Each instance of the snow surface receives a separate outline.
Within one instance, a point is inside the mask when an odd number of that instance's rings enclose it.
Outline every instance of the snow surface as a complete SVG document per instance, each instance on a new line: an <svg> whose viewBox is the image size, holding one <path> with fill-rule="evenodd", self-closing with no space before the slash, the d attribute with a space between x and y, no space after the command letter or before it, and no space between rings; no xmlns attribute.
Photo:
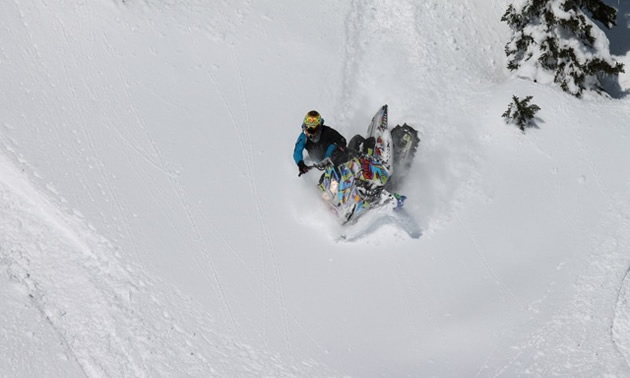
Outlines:
<svg viewBox="0 0 630 378"><path fill-rule="evenodd" d="M520 80L505 69L504 47L510 30L500 22L507 0L416 1L170 1L166 0L67 2L9 0L0 2L0 209L0 377L302 376L630 376L630 264L629 75L620 76L618 100L587 94L579 101L556 87ZM387 102L391 124L406 122L420 130L422 142L403 192L409 197L405 207L422 231L419 236L388 223L363 237L339 242L341 230L318 196L315 173L299 178L290 156L304 113L313 108L347 137L364 132L374 111ZM500 118L514 94L541 106L536 125L524 134ZM614 29L608 33L615 58L630 64L626 35ZM620 8L618 27L630 26L629 2L610 1Z"/></svg>

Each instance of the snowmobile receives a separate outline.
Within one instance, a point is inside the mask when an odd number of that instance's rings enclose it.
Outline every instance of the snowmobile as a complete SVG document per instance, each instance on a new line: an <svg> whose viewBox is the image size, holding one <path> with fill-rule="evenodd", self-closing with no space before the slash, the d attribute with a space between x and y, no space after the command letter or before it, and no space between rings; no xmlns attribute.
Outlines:
<svg viewBox="0 0 630 378"><path fill-rule="evenodd" d="M342 224L355 223L359 217L371 209L382 207L402 208L406 197L395 192L396 187L410 166L420 141L417 130L406 124L398 125L390 131L388 127L388 105L383 105L373 117L368 127L366 139L360 135L353 137L347 147L348 159L345 163L335 165L330 158L324 159L321 163L311 166L323 171L319 181L319 187L323 198L336 212ZM397 179L393 180L395 172Z"/></svg>

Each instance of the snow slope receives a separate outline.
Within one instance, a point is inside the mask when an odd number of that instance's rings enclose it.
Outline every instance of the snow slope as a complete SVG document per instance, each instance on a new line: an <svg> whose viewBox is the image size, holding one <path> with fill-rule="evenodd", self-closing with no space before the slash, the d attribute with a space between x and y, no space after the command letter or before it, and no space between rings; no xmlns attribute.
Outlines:
<svg viewBox="0 0 630 378"><path fill-rule="evenodd" d="M624 376L630 374L630 257L630 173L625 168L629 139L628 75L620 78L618 100L589 95L575 100L555 88L513 78L504 68L503 46L508 40L508 28L499 21L508 1L464 0L455 4L439 1L204 2L180 1L61 3L9 1L0 4L0 77L4 86L0 96L0 207L0 303L1 376L550 376ZM298 179L290 154L304 113L314 108L347 137L363 132L377 107L389 103L391 124L407 122L419 128L423 142L404 190L409 197L406 208L423 230L418 239L389 224L351 243L335 242L340 230L317 196L315 173ZM533 95L540 108L538 127L523 134L500 119L512 95ZM628 47L616 29L609 33L614 54L629 64ZM624 2L618 24L627 28L629 16Z"/></svg>

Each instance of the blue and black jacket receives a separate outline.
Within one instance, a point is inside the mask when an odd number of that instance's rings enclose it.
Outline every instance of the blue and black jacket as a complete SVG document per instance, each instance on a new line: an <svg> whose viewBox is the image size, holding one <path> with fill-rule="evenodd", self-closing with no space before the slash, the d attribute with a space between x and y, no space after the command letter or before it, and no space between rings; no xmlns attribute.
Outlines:
<svg viewBox="0 0 630 378"><path fill-rule="evenodd" d="M332 128L328 126L322 125L321 135L318 142L314 142L307 137L303 132L298 136L293 153L293 157L296 164L303 160L303 152L305 148L307 150L310 158L318 162L326 158L330 157L334 164L338 164L343 161L335 161L342 159L342 156L346 148L346 140L342 135Z"/></svg>

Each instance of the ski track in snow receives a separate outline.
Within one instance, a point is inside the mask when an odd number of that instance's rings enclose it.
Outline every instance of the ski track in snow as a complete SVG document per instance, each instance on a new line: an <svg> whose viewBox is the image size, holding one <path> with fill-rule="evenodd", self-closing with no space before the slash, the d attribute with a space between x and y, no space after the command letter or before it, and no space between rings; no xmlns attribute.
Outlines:
<svg viewBox="0 0 630 378"><path fill-rule="evenodd" d="M627 231L630 227L630 207L623 196L610 196L598 180L597 186L610 201L599 226L606 231L594 230L595 234L608 235L604 240L593 239L593 253L589 256L585 271L576 278L574 295L567 308L561 309L543 326L529 335L526 343L512 347L516 352L510 361L491 375L498 377L517 375L554 376L579 375L590 376L603 374L613 376L630 374L630 305L628 293L630 288L630 279L628 281L630 240ZM484 365L476 376L487 376L487 366ZM630 180L626 185L626 190L630 190Z"/></svg>
<svg viewBox="0 0 630 378"><path fill-rule="evenodd" d="M630 261L626 260L626 266L628 266L622 279L617 295L615 303L615 309L611 327L611 334L614 344L618 350L623 355L630 372ZM630 250L630 239L622 231L630 229L630 207L627 205L619 204L619 206L613 210L619 218L618 218L622 225L619 236L617 234L616 245L617 253L622 254L627 254ZM630 191L630 178L626 185L626 193Z"/></svg>
<svg viewBox="0 0 630 378"><path fill-rule="evenodd" d="M228 298L224 289L219 273L207 255L207 251L211 250L202 237L183 189L175 173L168 169L168 165L150 134L149 129L144 119L140 114L134 98L129 91L129 86L119 67L116 69L125 89L124 93L128 101L129 107L139 126L152 156L142 151L125 137L115 125L111 126L119 137L131 150L136 152L160 172L166 175L167 181L170 185L189 224L188 229L193 233L194 247L191 254L197 266L211 286L216 288L223 312L230 321L233 336L241 335L237 339L243 339ZM110 178L105 174L101 164L96 164L101 178L99 182L103 184L104 189L112 198L111 204L116 207L118 226L123 234L129 239L138 251L139 247L134 235L121 200L118 196L116 190L112 187ZM86 120L81 118L81 125L83 129L83 137L88 143L89 156L98 156L94 143L88 129ZM105 36L104 41L107 51L113 51ZM85 87L90 87L83 77L81 77L82 83ZM143 175L142 169L138 168L138 174ZM173 225L174 231L181 228ZM99 72L105 71L97 68ZM96 59L98 63L102 59ZM160 202L156 197L156 203ZM164 191L165 187L159 190Z"/></svg>
<svg viewBox="0 0 630 378"><path fill-rule="evenodd" d="M236 98L209 69L208 76L228 115L240 148L257 226L254 243L259 250L260 270L242 257L233 240L220 229L215 218L189 199L183 184L159 150L136 103L127 76L120 65L114 69L124 89L120 95L129 107L116 106L118 111L130 110L140 130L136 142L131 131L118 129L124 118L114 111L119 121L105 123L105 130L113 135L125 154L137 157L167 177L167 186L149 191L156 203L163 203L173 215L182 210L182 218L168 220L175 238L192 239L192 257L208 286L217 291L219 312L227 319L227 326L218 323L186 297L125 259L110 242L96 233L81 216L64 213L0 156L0 231L0 266L15 284L24 287L24 298L61 339L63 353L80 367L85 376L321 376L327 369L309 361L290 366L284 357L254 349L244 343L247 337L235 307L239 298L231 294L228 280L210 252L218 246L237 260L256 288L246 285L243 290L260 290L263 339L279 332L288 355L293 357L300 343L292 329L299 328L322 353L328 349L287 307L281 270L286 262L280 259L262 191L259 187L250 108L251 94L247 93L240 61L232 45L230 69L234 70ZM546 323L530 332L508 351L495 349L475 375L479 376L630 375L630 239L630 209L623 194L608 193L584 134L579 127L571 136L602 197L608 201L596 234L603 237L590 239L592 251L574 285L574 291L566 308L557 309ZM372 60L397 48L404 50L416 84L437 88L451 82L453 91L469 89L453 78L463 76L441 65L434 54L423 55L435 41L447 41L454 60L471 36L462 36L459 29L429 30L420 24L421 14L447 14L463 23L475 2L455 5L438 1L419 3L392 0L386 2L353 0L346 24L346 48L337 115L348 125L373 109L365 104L382 101L371 97L379 81L393 78ZM460 141L472 135L452 131L468 124L462 119L446 125L439 124L444 108L432 109L433 104L420 104L410 91L397 94L381 94L409 107L396 110L397 114L409 115L419 111L432 125L419 125L428 131L415 160L449 157L443 177L427 177L424 195L434 202L421 223L431 224L433 233L449 222L460 222L477 256L504 296L535 313L537 304L549 302L554 283L533 303L526 307L501 277L472 229L462 222L459 211L467 196L475 195L478 183L475 166L480 158L478 150ZM77 156L62 150L63 157L79 156L96 169L96 190L87 174L79 173L78 181L90 200L107 193L115 228L139 251L131 216L111 174L96 157L100 156L98 137L81 111L74 142L81 151ZM397 259L392 261L390 276L399 279L398 306L408 311L408 330L419 334L411 299L417 282ZM99 101L87 77L74 78L70 65L80 65L80 60L94 60L94 72L106 71L98 56L70 57L63 64L65 86L71 88L69 102L82 102L75 86L86 88L94 101ZM468 66L462 70L479 71L491 82L493 73L473 58ZM574 233L583 232L569 211L559 216ZM96 51L88 46L97 38L76 41L66 37L66 45L79 44L78 51ZM155 180L131 159L140 181ZM274 304L278 306L280 331L273 329ZM88 20L87 7L76 6L77 17ZM510 358L501 365L488 366L496 355ZM64 125L53 125L54 132L62 139ZM115 56L115 49L104 37L105 50ZM447 150L455 138L455 146L466 146L463 151ZM171 103L158 93L152 93L169 106L184 107ZM8 151L16 144L0 135ZM493 0L497 8L504 9L505 1ZM167 193L174 201L160 201ZM385 235L377 231L371 241ZM38 49L30 37L30 49ZM35 83L41 78L29 72ZM435 102L446 103L447 98L437 98ZM438 70L444 69L443 82ZM16 0L14 7L22 12ZM630 192L630 180L625 192Z"/></svg>
<svg viewBox="0 0 630 378"><path fill-rule="evenodd" d="M245 167L247 180L252 194L256 217L260 220L259 238L263 247L260 252L262 266L266 268L268 259L274 275L275 296L281 308L282 323L286 348L288 353L292 355L291 334L288 320L289 312L286 306L283 291L283 287L276 255L271 233L262 205L262 200L257 189L255 160L251 138L251 124L248 107L247 99L237 57L232 49L232 62L237 75L239 96L241 100L242 112L245 116L243 121L239 121L238 117L227 99L214 75L210 71L208 74L214 87L221 99L224 107L229 115L233 128L238 138L241 150L245 159ZM267 318L268 314L267 303L268 291L271 285L267 280L265 271L263 271L261 284L263 300L263 327L262 334L267 335Z"/></svg>
<svg viewBox="0 0 630 378"><path fill-rule="evenodd" d="M32 202L39 197L37 193L24 185L13 189L3 176L2 188L3 220L3 230L10 230L4 237L2 243L2 259L13 279L25 285L34 304L60 335L70 353L79 362L87 376L102 375L132 375L143 376L140 361L134 357L143 341L139 336L137 347L120 335L126 333L124 328L115 325L116 321L109 312L111 308L123 312L129 329L137 328L143 319L135 318L132 310L127 305L142 289L145 284L141 278L133 282L129 276L135 272L128 267L123 271L104 256L106 247L103 240L91 240L95 245L89 246L52 215L55 211L40 201ZM20 209L31 209L32 215ZM110 370L117 365L118 360L120 368ZM22 196L14 194L19 190Z"/></svg>
<svg viewBox="0 0 630 378"><path fill-rule="evenodd" d="M627 365L630 367L630 286L630 268L628 268L622 282L622 284L618 294L616 303L615 316L613 320L612 333L613 340L620 353L623 355Z"/></svg>
<svg viewBox="0 0 630 378"><path fill-rule="evenodd" d="M247 98L247 93L245 92L243 75L240 70L240 65L233 50L232 52L232 59L237 72L239 91L242 106L244 110L245 118L243 122L246 127L242 129L242 124L237 121L229 108L234 127L237 131L243 152L246 159L246 167L254 203L255 203L257 216L260 221L260 229L261 237L264 247L262 253L263 267L267 256L270 258L276 287L276 294L281 310L283 330L286 347L289 354L292 355L291 336L288 320L288 311L285 302L283 291L283 286L280 274L279 265L277 259L269 225L262 207L262 199L258 191L256 181L256 170L255 163L256 161L253 150L251 123Z"/></svg>
<svg viewBox="0 0 630 378"><path fill-rule="evenodd" d="M211 328L216 324L213 319L195 309L187 299L146 275L142 270L123 261L109 242L84 227L81 219L61 213L25 181L18 172L0 159L0 205L3 215L0 219L0 228L4 231L0 237L0 268L5 269L11 280L23 286L31 303L58 335L69 358L76 361L86 376L124 376L143 377L185 375L189 376L226 375L292 375L298 372L306 373L311 368L322 371L314 362L305 362L298 366L284 366L279 356L255 350L249 346L214 332Z"/></svg>

